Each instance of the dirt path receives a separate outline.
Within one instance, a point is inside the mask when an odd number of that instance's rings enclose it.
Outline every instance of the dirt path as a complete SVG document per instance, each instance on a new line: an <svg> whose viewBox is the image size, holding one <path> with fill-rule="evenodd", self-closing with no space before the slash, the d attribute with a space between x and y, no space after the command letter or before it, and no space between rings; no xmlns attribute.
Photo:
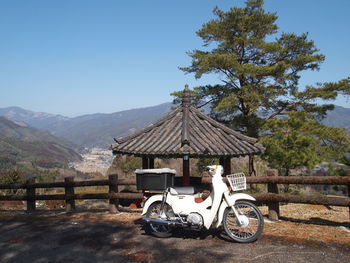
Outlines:
<svg viewBox="0 0 350 263"><path fill-rule="evenodd" d="M15 213L10 214L0 213L0 262L4 263L15 262L31 262L35 263L54 262L188 262L328 262L350 262L350 237L349 244L329 242L299 238L296 232L293 240L287 236L274 235L270 228L276 228L276 224L266 224L266 230L263 235L257 242L249 244L239 244L228 241L220 232L207 231L203 233L193 232L177 233L173 238L161 239L146 235L138 222L139 214L129 214L109 215L104 212L77 213L70 215L60 212L44 212L31 215ZM318 226L319 231L322 231L322 226Z"/></svg>

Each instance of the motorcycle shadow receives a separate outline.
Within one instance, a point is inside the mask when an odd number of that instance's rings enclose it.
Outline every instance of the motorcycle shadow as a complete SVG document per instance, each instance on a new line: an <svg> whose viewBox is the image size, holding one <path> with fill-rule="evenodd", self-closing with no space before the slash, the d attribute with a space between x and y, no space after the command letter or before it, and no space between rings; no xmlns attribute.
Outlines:
<svg viewBox="0 0 350 263"><path fill-rule="evenodd" d="M225 241L232 242L232 240L225 234L223 229L219 228L220 229L211 229L193 230L177 228L173 229L171 238L186 239L206 240L207 239L217 239ZM151 234L148 234L146 230L147 225L142 219L134 220L134 224L140 226L143 231L142 235L150 236L155 237Z"/></svg>

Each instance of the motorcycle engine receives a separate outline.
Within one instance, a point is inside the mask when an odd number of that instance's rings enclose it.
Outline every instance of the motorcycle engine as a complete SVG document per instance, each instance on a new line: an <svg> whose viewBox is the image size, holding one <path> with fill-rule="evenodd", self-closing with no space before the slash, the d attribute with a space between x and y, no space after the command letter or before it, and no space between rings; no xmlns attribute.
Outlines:
<svg viewBox="0 0 350 263"><path fill-rule="evenodd" d="M197 226L200 227L203 225L203 219L201 215L197 213L190 213L187 217L187 222L191 225Z"/></svg>

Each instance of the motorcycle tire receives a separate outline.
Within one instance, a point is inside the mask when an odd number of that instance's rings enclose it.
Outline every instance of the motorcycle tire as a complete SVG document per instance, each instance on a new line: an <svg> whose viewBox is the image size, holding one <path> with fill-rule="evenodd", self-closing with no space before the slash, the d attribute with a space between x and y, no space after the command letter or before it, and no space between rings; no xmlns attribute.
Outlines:
<svg viewBox="0 0 350 263"><path fill-rule="evenodd" d="M172 232L172 228L169 227L164 225L160 225L148 223L146 227L146 232L160 238L166 238L171 236L172 235L171 230ZM158 218L160 214L160 209L161 205L160 201L155 203L151 204L146 213L146 217L153 218ZM164 206L165 211L172 211L172 208L167 204L165 204L165 208Z"/></svg>
<svg viewBox="0 0 350 263"><path fill-rule="evenodd" d="M224 212L223 221L224 230L229 237L235 241L241 243L248 243L256 241L259 237L263 231L264 223L263 217L259 209L252 203L248 201L237 201L234 206L237 211L240 215L245 215L247 220L244 225L240 225L231 207L227 207Z"/></svg>

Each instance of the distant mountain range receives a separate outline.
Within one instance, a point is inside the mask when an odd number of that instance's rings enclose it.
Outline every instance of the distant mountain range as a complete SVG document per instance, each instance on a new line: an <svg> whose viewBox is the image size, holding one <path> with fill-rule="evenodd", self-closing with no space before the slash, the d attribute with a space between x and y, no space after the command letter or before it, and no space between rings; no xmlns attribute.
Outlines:
<svg viewBox="0 0 350 263"><path fill-rule="evenodd" d="M30 126L40 130L48 130L47 127L54 126L57 122L61 122L70 119L67 117L41 112L35 112L28 110L23 109L19 107L8 107L6 108L0 108L0 115L12 120L26 123Z"/></svg>
<svg viewBox="0 0 350 263"><path fill-rule="evenodd" d="M55 136L62 137L80 146L89 148L94 147L99 147L106 148L115 141L112 138L117 137L125 136L154 122L169 112L173 104L169 103L166 103L155 106L135 109L108 114L93 114L70 118L65 116L34 112L15 107L4 108L0 109L0 116L4 116L15 121L20 121L40 130L46 130L50 132ZM350 128L350 109L338 106L336 106L334 110L328 113L328 115L323 121L324 124L337 127Z"/></svg>
<svg viewBox="0 0 350 263"><path fill-rule="evenodd" d="M328 112L327 116L322 122L326 125L335 127L348 128L349 131L350 125L350 108L346 108L338 106L336 106L334 110Z"/></svg>
<svg viewBox="0 0 350 263"><path fill-rule="evenodd" d="M166 103L155 106L129 110L108 114L102 114L100 113L80 116L72 118L44 113L40 113L34 112L17 107L0 108L0 116L4 116L9 119L23 122L37 129L50 131L55 136L64 138L80 146L89 148L96 147L108 148L114 142L113 138L116 137L124 136L148 125L157 120L170 111L173 104L169 103Z"/></svg>
<svg viewBox="0 0 350 263"><path fill-rule="evenodd" d="M23 163L30 162L42 167L54 167L63 166L72 161L76 161L81 159L80 154L73 149L79 147L63 138L59 138L46 131L41 131L28 126L25 123L17 121L13 121L1 116L0 119L0 164L3 165L7 163L15 165L14 164L19 162Z"/></svg>

